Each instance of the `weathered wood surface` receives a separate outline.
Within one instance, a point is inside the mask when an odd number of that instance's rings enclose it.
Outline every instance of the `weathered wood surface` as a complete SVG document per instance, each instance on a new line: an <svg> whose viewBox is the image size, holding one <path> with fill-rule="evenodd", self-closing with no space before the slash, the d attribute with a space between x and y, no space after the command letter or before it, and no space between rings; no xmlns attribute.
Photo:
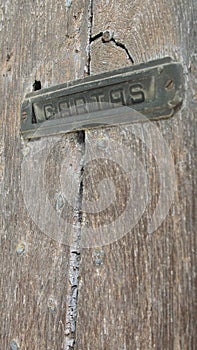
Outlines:
<svg viewBox="0 0 197 350"><path fill-rule="evenodd" d="M122 186L121 173L114 172L107 144L113 141L117 143L113 153L122 152L122 158L129 157L120 149L124 146L140 160L148 178L147 192L148 202L147 208L134 228L121 239L106 246L94 248L82 251L78 307L77 338L77 349L114 350L158 349L167 350L196 349L195 308L196 293L195 286L195 183L195 126L194 119L196 104L196 67L195 44L196 40L194 27L195 9L196 5L195 1L130 1L101 1L93 0L93 24L92 33L93 37L107 29L114 31L114 42L103 43L99 37L91 43L91 70L92 74L131 64L125 51L114 43L120 42L128 50L135 63L143 62L160 57L169 56L183 63L186 82L186 94L182 110L175 114L172 119L154 123L160 131L169 146L172 156L176 173L175 180L176 187L174 200L166 218L154 233L148 234L147 217L151 217L158 202L160 187L158 177L158 164L153 156L154 146L154 138L152 142L152 149L142 142L132 133L133 127L109 128L103 131L90 131L86 133L85 146L87 152L97 143L98 149L103 147L103 155L108 159L105 164L97 160L97 170L92 166L84 167L83 196L84 200L96 200L100 194L101 200L107 190L107 184L104 191L99 190L98 183L106 177L114 180L117 196L111 212L103 211L98 215L88 214L84 216L81 237L86 236L88 230L91 226L100 233L101 243L105 238L104 223L109 223L109 218L115 218L120 214L123 203L127 201L128 191ZM123 223L121 233L127 232ZM118 228L117 226L113 233L116 238ZM135 187L140 176L134 179ZM144 131L149 130L148 126L144 126ZM162 144L158 144L157 148L163 148Z"/></svg>
<svg viewBox="0 0 197 350"><path fill-rule="evenodd" d="M28 160L28 144L23 143L20 134L20 105L26 93L31 91L35 79L40 80L43 87L83 77L86 70L87 58L86 49L88 42L88 1L73 1L72 8L66 7L66 1L1 1L0 12L0 40L1 44L0 63L1 118L0 122L1 142L1 164L0 168L1 184L1 246L0 263L1 267L0 290L0 310L1 315L0 328L0 349L41 350L58 350L63 349L65 340L66 316L71 287L69 277L70 248L55 241L47 232L43 233L37 224L33 222L24 202L24 195L21 184L21 165L25 156ZM49 191L51 202L56 208L59 192L59 169L63 159L69 163L70 173L74 175L80 184L80 169L81 147L78 141L78 135L76 134L65 138L49 152L50 159L47 163L46 174L46 192ZM38 218L42 220L44 208L40 207ZM35 200L39 194L36 190L32 195ZM38 180L36 177L33 181L37 187ZM57 239L59 234L57 221ZM26 246L23 253L23 242ZM29 165L34 167L35 163ZM71 210L71 221L73 214ZM71 231L64 234L69 235ZM39 163L35 165L39 168Z"/></svg>
<svg viewBox="0 0 197 350"><path fill-rule="evenodd" d="M0 349L24 350L28 349L51 350L59 349L98 350L168 349L179 350L195 349L196 340L195 323L195 184L195 134L194 119L196 104L196 64L194 19L195 15L195 0L124 1L106 0L93 0L91 22L89 1L31 1L23 3L7 0L0 5L1 77L0 81L1 101L0 141L1 219L1 279L0 283L1 315ZM66 231L66 238L76 242L76 249L81 243L81 263L78 277L79 253L73 255L71 248L61 243L58 229L56 242L50 232L44 234L37 224L33 222L24 202L24 195L21 184L21 166L24 159L28 159L28 145L20 139L20 105L26 93L31 91L35 79L40 80L44 87L96 73L132 64L128 51L135 64L166 56L170 56L183 64L186 83L186 94L182 109L171 119L155 123L156 127L160 130L171 151L176 173L176 184L175 197L168 215L156 231L151 234L147 233L148 221L157 205L160 190L158 165L153 155L154 139L150 147L140 140L129 125L122 128L109 128L86 132L84 143L83 135L71 134L56 142L46 162L46 191L56 211L75 228ZM119 232L113 231L117 240L103 247L103 224L123 213L128 195L127 178L123 169L116 167L113 162L97 160L85 165L84 152L96 147L109 159L107 144L113 141L123 160L134 154L134 166L139 160L149 180L144 194L148 200L147 207L134 228L125 235L126 223L122 225ZM98 198L100 181L110 176L114 182L117 195L116 201L109 211L94 216L84 212L82 218L82 228L80 232L81 204ZM62 163L75 182L68 196L74 203L75 211L68 206L62 206L60 179ZM89 34L93 37L107 29L113 30L115 42L103 43L100 37L91 42L91 57L89 57ZM92 237L87 241L87 231L92 225L100 234L100 246L88 249L82 247L93 243ZM73 324L72 307L77 308L77 331L75 335L75 314ZM141 186L143 170L135 180ZM39 191L35 189L33 206L39 197ZM41 207L37 219L44 217ZM31 179L27 179L27 185L32 184ZM30 172L35 168L32 161ZM144 131L149 131L148 126L144 126ZM40 149L36 140L33 144ZM140 211L140 203L135 205ZM25 251L20 254L23 248L25 242Z"/></svg>

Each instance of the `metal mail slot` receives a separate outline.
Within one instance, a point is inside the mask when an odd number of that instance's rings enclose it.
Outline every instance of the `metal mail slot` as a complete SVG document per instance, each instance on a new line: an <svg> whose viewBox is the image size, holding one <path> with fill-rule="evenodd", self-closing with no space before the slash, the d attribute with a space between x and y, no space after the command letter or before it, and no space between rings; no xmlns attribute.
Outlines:
<svg viewBox="0 0 197 350"><path fill-rule="evenodd" d="M21 113L21 130L24 138L32 138L63 133L95 127L101 127L107 125L115 125L137 121L137 117L128 112L128 107L133 109L151 120L155 120L171 117L181 105L183 97L183 73L181 64L173 61L169 57L162 59L139 65L128 67L70 82L37 91L27 94L22 104Z"/></svg>

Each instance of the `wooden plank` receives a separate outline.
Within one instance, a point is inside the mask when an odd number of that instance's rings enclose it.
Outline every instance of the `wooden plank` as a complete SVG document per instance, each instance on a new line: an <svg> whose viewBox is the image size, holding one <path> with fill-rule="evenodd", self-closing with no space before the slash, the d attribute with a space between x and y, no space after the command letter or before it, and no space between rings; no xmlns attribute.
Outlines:
<svg viewBox="0 0 197 350"><path fill-rule="evenodd" d="M81 238L81 246L91 247L82 251L79 292L76 349L113 350L160 349L194 349L196 344L195 313L195 193L196 178L194 172L195 164L195 137L194 116L196 109L196 57L194 51L195 44L194 17L195 2L183 0L175 1L160 0L156 2L150 1L93 1L93 25L92 34L95 39L91 46L91 75L130 64L124 50L117 47L114 42L102 43L101 38L98 34L107 29L113 30L115 41L122 43L129 51L135 63L166 56L170 56L183 64L186 83L186 92L183 109L171 119L153 123L155 130L159 130L171 153L175 172L174 198L168 213L157 229L152 233L148 233L149 221L157 205L161 191L158 160L154 155L155 149L165 157L164 140L160 145L153 136L147 145L148 138L141 140L137 124L134 132L131 126L107 128L103 130L86 132L85 144L88 164L84 162L83 185L83 198L84 208ZM127 232L129 213L121 227L113 226L114 220L124 212L128 198L128 179L125 174L126 170L120 166L129 156L134 157L134 166L139 160L142 167L133 179L137 192L140 193L140 185L145 188L146 210L137 218L134 213L133 219L137 224ZM166 197L158 215L161 216L171 197L167 180L172 179L173 173L171 168L167 167L169 174L164 173L163 181L166 187ZM103 247L108 233L105 228L105 223L109 229L114 228L114 239L110 235L111 243ZM90 213L92 200L92 212L97 209L95 202L103 205L98 213ZM133 209L139 209L143 203L135 199ZM148 185L144 185L141 176L144 169ZM149 135L149 125L145 124L143 130L145 135ZM108 183L101 183L109 177L115 188ZM108 199L112 205L107 209L103 208ZM113 144L113 155L109 143Z"/></svg>
<svg viewBox="0 0 197 350"><path fill-rule="evenodd" d="M1 247L0 262L1 266L0 293L1 326L0 335L0 349L25 350L43 349L59 350L64 348L66 324L72 285L72 265L70 261L72 255L69 246L60 244L59 227L59 221L52 222L49 212L44 233L40 224L47 218L46 207L39 204L44 193L39 192L39 178L32 178L40 168L41 152L35 163L30 157L33 147L39 152L39 141L35 141L33 145L22 141L20 133L20 107L26 93L30 92L35 79L41 82L42 87L62 83L68 80L83 77L86 70L87 60L86 47L88 43L88 3L84 1L67 2L63 0L12 2L8 0L2 3L0 9L0 36L1 48L0 57L1 75L0 82L1 102L1 118L0 122L1 144L0 148L1 158L0 172L1 188ZM65 198L62 203L60 177L62 164L68 164L64 170L69 169L70 178L75 178L76 184L80 185L80 159L83 152L83 147L77 134L72 134L58 142L48 138L48 144L53 146L51 150L46 148L43 155L48 154L43 181L46 193L49 197L53 210L61 215L63 222L70 220L70 227L75 224L76 218L72 206L65 206ZM25 205L25 187L28 191L30 186L36 185L29 192L34 200L28 199L36 208L31 208ZM31 168L29 179L25 179L27 185L21 182L25 174L22 170L25 159ZM76 189L73 200L77 211L78 194ZM65 235L67 242L72 229L65 229ZM38 208L34 221L31 216Z"/></svg>

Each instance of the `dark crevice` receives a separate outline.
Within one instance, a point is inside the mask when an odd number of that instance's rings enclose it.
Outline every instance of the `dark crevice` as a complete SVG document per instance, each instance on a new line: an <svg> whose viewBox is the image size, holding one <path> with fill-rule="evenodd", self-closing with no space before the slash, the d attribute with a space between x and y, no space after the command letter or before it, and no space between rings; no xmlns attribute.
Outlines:
<svg viewBox="0 0 197 350"><path fill-rule="evenodd" d="M32 104L32 124L36 124L37 122L36 116L35 113L34 107Z"/></svg>
<svg viewBox="0 0 197 350"><path fill-rule="evenodd" d="M133 65L134 63L134 61L128 50L125 45L117 41L113 38L110 40L115 43L115 45L123 49L126 53L128 57L132 63Z"/></svg>
<svg viewBox="0 0 197 350"><path fill-rule="evenodd" d="M93 42L101 37L102 37L103 33L104 32L101 32L97 34L90 38L90 42L92 43Z"/></svg>
<svg viewBox="0 0 197 350"><path fill-rule="evenodd" d="M36 91L41 89L41 81L38 81L36 79L33 85L33 91Z"/></svg>
<svg viewBox="0 0 197 350"><path fill-rule="evenodd" d="M85 131L83 130L81 130L77 132L77 141L80 145L81 144L85 143Z"/></svg>
<svg viewBox="0 0 197 350"><path fill-rule="evenodd" d="M87 75L90 75L91 74L90 69L91 71L90 65L91 67L91 39L92 35L93 19L93 0L90 0L89 7L89 23L88 27L89 35L88 52L87 67Z"/></svg>
<svg viewBox="0 0 197 350"><path fill-rule="evenodd" d="M126 46L124 44L117 41L113 38L111 38L110 41L111 41L117 46L123 49L126 53L129 59L132 63L133 64L134 64L134 60ZM102 38L102 41L105 45L106 41L103 38L103 33L105 32L99 32L99 33L90 38L90 44L95 41L99 39L100 38Z"/></svg>
<svg viewBox="0 0 197 350"><path fill-rule="evenodd" d="M11 56L8 52L6 59L6 60L8 63L11 58Z"/></svg>
<svg viewBox="0 0 197 350"><path fill-rule="evenodd" d="M79 192L81 207L79 209L79 221L81 225L83 218L82 204L83 196L83 178L84 168L82 165L80 176L81 176L81 180L80 185ZM84 133L85 135L85 132Z"/></svg>

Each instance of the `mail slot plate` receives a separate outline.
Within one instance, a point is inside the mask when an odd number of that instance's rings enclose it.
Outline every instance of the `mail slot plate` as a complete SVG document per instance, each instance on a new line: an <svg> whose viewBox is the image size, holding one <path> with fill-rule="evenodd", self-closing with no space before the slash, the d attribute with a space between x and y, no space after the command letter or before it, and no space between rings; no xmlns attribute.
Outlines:
<svg viewBox="0 0 197 350"><path fill-rule="evenodd" d="M183 98L183 73L181 63L173 62L171 58L162 59L101 74L74 81L69 82L27 94L22 104L21 113L21 130L24 137L29 139L44 136L103 126L134 122L137 121L136 114L134 118L131 113L119 113L121 106L132 108L150 120L155 120L171 117L181 105Z"/></svg>

